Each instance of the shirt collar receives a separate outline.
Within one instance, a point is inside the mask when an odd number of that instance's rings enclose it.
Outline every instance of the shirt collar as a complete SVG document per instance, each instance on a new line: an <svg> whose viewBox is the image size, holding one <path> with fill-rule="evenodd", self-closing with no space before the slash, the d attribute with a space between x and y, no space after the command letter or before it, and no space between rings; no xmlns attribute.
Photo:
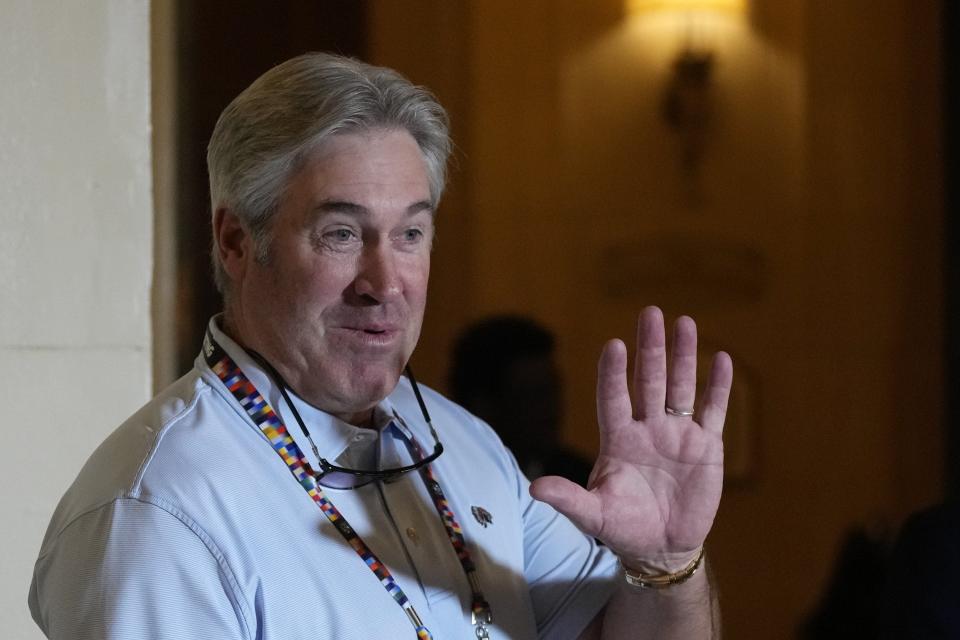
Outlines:
<svg viewBox="0 0 960 640"><path fill-rule="evenodd" d="M380 432L394 419L395 409L388 398L381 401L374 409L373 422L375 429L354 426L310 404L298 396L292 389L288 389L288 394L308 429L320 455L331 462L337 461L342 457L350 459L369 458L368 452L378 441ZM278 415L308 460L313 464L317 462L307 439L274 380L252 356L220 329L222 313L212 317L209 323L209 330L213 337L234 361ZM210 371L200 355L197 363L205 370ZM211 372L218 385L222 386L218 378Z"/></svg>

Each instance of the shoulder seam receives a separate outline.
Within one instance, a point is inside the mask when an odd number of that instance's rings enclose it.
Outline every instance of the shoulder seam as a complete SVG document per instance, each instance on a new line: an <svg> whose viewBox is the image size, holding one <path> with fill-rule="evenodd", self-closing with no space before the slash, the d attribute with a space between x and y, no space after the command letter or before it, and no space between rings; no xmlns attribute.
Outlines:
<svg viewBox="0 0 960 640"><path fill-rule="evenodd" d="M185 513L170 503L160 498L148 498L138 495L124 494L107 501L80 514L58 532L57 538L64 534L70 527L84 517L119 502L130 501L150 506L165 512L185 526L203 545L207 551L216 562L219 570L223 575L229 588L229 597L249 639L256 636L250 626L250 616L246 609L244 600L241 596L241 589L234 573L220 549L199 524ZM49 553L50 549L46 549L38 558L38 563Z"/></svg>
<svg viewBox="0 0 960 640"><path fill-rule="evenodd" d="M196 407L202 395L208 394L210 390L209 385L200 376L196 379L203 383L203 387L196 389L189 403L185 404L183 408L159 428L158 432L153 444L145 453L138 467L138 471L131 484L129 490L132 495L139 495L140 487L143 477L152 459L156 453L166 433Z"/></svg>

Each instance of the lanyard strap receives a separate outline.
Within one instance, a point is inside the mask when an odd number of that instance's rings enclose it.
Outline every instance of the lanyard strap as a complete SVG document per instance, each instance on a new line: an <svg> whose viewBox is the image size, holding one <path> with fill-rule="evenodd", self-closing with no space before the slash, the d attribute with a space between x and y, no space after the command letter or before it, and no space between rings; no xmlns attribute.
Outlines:
<svg viewBox="0 0 960 640"><path fill-rule="evenodd" d="M205 339L204 350L207 363L267 438L274 450L283 460L292 474L311 498L378 579L383 587L406 613L416 631L418 639L431 640L432 636L420 619L413 606L388 569L367 546L335 507L327 498L311 473L307 472L307 463L299 447L290 435L280 418L238 366L208 332Z"/></svg>
<svg viewBox="0 0 960 640"><path fill-rule="evenodd" d="M420 468L420 473L442 522L466 576L472 593L472 622L476 627L476 637L481 640L489 638L486 625L492 623L492 611L481 590L475 566L470 556L461 527L429 465ZM411 434L404 433L406 443L412 454L419 459L423 459L424 455L419 445Z"/></svg>
<svg viewBox="0 0 960 640"><path fill-rule="evenodd" d="M379 580L384 588L406 613L420 640L429 640L433 638L407 597L387 568L368 547L323 492L313 475L308 471L309 465L300 449L276 413L234 361L216 341L208 330L204 342L204 353L206 362L266 437L274 450L283 460L292 474L311 498ZM472 614L477 638L483 640L489 638L486 627L492 620L491 611L480 589L475 567L469 555L461 528L429 466L421 468L421 475L428 488L453 547L467 577L472 593ZM403 433L412 455L422 459L423 453L411 434Z"/></svg>

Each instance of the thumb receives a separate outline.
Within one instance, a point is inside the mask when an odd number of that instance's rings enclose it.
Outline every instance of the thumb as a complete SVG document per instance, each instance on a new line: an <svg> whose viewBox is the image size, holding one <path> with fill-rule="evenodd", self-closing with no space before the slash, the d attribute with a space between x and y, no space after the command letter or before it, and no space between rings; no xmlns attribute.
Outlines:
<svg viewBox="0 0 960 640"><path fill-rule="evenodd" d="M544 476L533 481L529 490L532 497L537 500L546 503L565 516L584 533L595 537L601 528L602 516L599 498L579 485L567 479L557 476Z"/></svg>

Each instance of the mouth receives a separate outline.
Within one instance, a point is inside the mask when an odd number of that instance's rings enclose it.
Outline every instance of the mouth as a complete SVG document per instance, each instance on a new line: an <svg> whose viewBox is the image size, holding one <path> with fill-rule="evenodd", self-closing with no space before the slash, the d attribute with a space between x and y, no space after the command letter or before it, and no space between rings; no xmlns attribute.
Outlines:
<svg viewBox="0 0 960 640"><path fill-rule="evenodd" d="M349 330L372 335L382 335L392 333L399 331L399 326L390 324L364 324L343 327Z"/></svg>
<svg viewBox="0 0 960 640"><path fill-rule="evenodd" d="M362 325L347 325L340 328L342 332L352 339L365 345L372 346L386 346L391 344L401 335L401 328L397 325L366 324Z"/></svg>

